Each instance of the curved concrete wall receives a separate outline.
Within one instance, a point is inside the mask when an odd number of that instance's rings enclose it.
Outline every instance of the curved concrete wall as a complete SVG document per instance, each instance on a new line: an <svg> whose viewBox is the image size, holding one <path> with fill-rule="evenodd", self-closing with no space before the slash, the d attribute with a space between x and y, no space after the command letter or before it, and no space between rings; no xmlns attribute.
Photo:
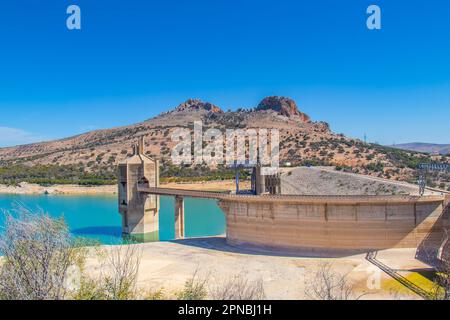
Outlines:
<svg viewBox="0 0 450 320"><path fill-rule="evenodd" d="M412 248L427 245L438 245L442 242L443 228L450 228L448 214L443 210L445 204L444 197L431 196L427 197L401 197L397 196L387 197L287 197L280 196L254 201L242 198L220 200L219 204L226 214L227 226L227 241L231 244L249 244L273 248L320 250L350 250L381 249L397 247L407 247Z"/></svg>

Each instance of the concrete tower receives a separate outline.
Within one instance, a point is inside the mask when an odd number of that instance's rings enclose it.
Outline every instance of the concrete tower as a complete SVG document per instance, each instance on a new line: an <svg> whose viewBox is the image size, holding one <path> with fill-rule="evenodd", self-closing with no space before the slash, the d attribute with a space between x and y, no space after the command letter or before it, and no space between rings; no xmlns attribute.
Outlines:
<svg viewBox="0 0 450 320"><path fill-rule="evenodd" d="M119 210L122 216L122 230L124 234L142 237L146 240L159 240L159 196L146 194L138 192L138 187L159 187L159 161L152 159L144 154L144 138L140 137L137 144L133 148L134 152L133 156L120 163L118 173L118 188Z"/></svg>
<svg viewBox="0 0 450 320"><path fill-rule="evenodd" d="M253 167L251 180L252 189L252 193L255 195L269 194L274 195L281 194L281 176L279 173L271 174L264 174L264 171L260 161L259 152L258 150L257 165Z"/></svg>

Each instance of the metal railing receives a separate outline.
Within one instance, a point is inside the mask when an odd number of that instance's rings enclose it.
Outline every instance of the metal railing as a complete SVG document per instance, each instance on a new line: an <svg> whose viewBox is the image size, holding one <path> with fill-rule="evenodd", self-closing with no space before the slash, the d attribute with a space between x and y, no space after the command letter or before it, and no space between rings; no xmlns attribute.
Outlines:
<svg viewBox="0 0 450 320"><path fill-rule="evenodd" d="M404 286L409 289L423 298L427 300L432 298L431 294L425 290L424 290L406 278L398 273L397 271L393 269L376 259L377 251L372 251L366 254L366 260L376 266Z"/></svg>
<svg viewBox="0 0 450 320"><path fill-rule="evenodd" d="M153 194L157 195L178 196L222 200L244 201L267 202L282 202L305 203L347 204L378 203L382 205L392 203L437 202L444 201L444 197L439 195L422 197L405 195L380 196L374 195L366 195L362 196L358 195L309 195L274 195L266 194L262 195L240 194L232 194L229 192L225 192L203 191L155 187L151 188L147 187L138 187L138 192Z"/></svg>

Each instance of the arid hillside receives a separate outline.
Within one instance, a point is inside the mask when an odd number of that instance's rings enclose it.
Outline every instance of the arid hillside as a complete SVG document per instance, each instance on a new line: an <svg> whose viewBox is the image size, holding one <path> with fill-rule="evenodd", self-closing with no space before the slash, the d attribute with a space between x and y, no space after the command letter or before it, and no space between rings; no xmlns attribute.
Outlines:
<svg viewBox="0 0 450 320"><path fill-rule="evenodd" d="M394 147L399 149L419 152L434 154L449 155L450 153L450 144L434 144L426 143L414 142L416 143L412 143L398 144L392 147Z"/></svg>
<svg viewBox="0 0 450 320"><path fill-rule="evenodd" d="M54 169L54 166L66 168L72 177L82 173L91 177L113 177L116 163L131 155L133 145L139 136L145 136L146 151L150 156L158 158L165 164L162 174L167 176L188 175L197 176L210 174L210 168L194 168L181 170L170 165L171 148L176 144L170 139L174 130L181 127L192 129L194 121L202 121L204 131L208 128L228 129L237 128L247 129L252 128L280 129L280 157L281 165L315 165L336 166L338 170L348 171L397 180L416 181L416 169L419 163L433 161L450 162L448 156L434 156L366 143L333 132L327 122L316 122L300 110L292 99L281 97L267 97L257 107L250 109L224 112L221 108L210 103L192 99L188 100L172 110L137 124L104 130L100 130L60 140L0 149L1 179L6 181L26 167L29 172L22 175L24 181L29 176L36 175L36 171L50 167L55 173L49 177L59 177L61 169ZM450 185L447 177L436 176L429 179L431 184L448 189Z"/></svg>

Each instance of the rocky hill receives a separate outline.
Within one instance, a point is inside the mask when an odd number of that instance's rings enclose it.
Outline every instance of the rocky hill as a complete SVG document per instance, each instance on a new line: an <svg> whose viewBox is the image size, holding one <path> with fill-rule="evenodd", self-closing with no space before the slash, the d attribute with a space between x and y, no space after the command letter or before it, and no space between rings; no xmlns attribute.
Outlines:
<svg viewBox="0 0 450 320"><path fill-rule="evenodd" d="M275 128L280 130L280 160L282 165L288 163L293 166L300 165L334 165L341 170L398 180L416 181L416 166L421 162L437 160L449 162L449 157L433 156L366 143L334 133L326 122L315 122L299 109L295 101L284 97L266 97L259 105L252 109L225 112L214 104L195 99L190 99L169 111L137 124L115 128L95 131L60 140L19 146L0 149L0 179L4 180L13 175L24 171L23 167L31 168L71 166L71 171L81 172L94 177L98 173L114 175L116 163L131 155L133 145L139 136L145 136L147 155L161 159L171 171L162 173L169 175L181 175L180 170L170 165L171 148L176 144L171 141L171 135L174 130L181 127L192 129L194 121L202 121L204 129L217 128L222 130L234 128ZM448 188L450 184L447 178L433 177L434 185ZM57 168L50 177L58 176L63 169ZM211 169L207 168L190 174L199 175ZM37 170L30 169L29 175L35 175Z"/></svg>
<svg viewBox="0 0 450 320"><path fill-rule="evenodd" d="M284 116L291 118L298 118L299 121L304 122L310 122L310 117L304 113L299 111L295 102L289 98L272 96L273 97L268 97L262 100L256 109L257 111L266 110L271 110L276 112Z"/></svg>

